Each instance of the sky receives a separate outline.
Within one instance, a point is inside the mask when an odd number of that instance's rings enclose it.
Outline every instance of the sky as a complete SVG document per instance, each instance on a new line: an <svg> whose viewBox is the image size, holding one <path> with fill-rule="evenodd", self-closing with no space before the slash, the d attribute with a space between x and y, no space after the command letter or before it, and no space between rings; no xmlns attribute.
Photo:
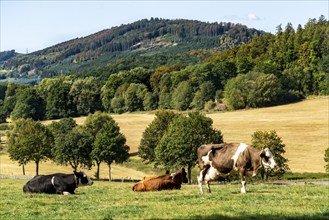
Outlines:
<svg viewBox="0 0 329 220"><path fill-rule="evenodd" d="M290 22L296 30L299 23L303 26L307 23L309 19L318 18L323 14L328 21L329 0L294 0L290 1L258 0L251 1L247 0L242 1L236 0L227 1L221 0L213 0L207 1L195 0L191 1L187 0L178 1L170 0L165 1L161 0L146 0L142 1L134 0L129 1L125 0L118 1L110 0L97 1L83 0L44 0L0 0L0 25L1 30L0 43L0 51L12 50L13 49L20 53L30 53L69 40L80 37L84 37L99 31L123 24L131 23L145 18L149 19L153 17L168 19L186 19L197 20L207 22L228 22L244 24L251 28L255 28L269 32L275 33L276 27L281 24L283 29Z"/></svg>

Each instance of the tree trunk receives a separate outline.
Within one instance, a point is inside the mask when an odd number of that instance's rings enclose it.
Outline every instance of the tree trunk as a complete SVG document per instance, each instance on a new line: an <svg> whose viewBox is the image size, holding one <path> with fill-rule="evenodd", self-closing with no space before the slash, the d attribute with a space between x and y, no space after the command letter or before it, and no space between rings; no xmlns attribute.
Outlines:
<svg viewBox="0 0 329 220"><path fill-rule="evenodd" d="M97 166L96 175L96 179L99 179L100 166L100 162L96 161Z"/></svg>
<svg viewBox="0 0 329 220"><path fill-rule="evenodd" d="M22 170L24 177L25 175L25 166L24 162L20 165L22 165Z"/></svg>
<svg viewBox="0 0 329 220"><path fill-rule="evenodd" d="M191 174L192 170L192 166L190 165L188 165L188 184L191 184L192 183Z"/></svg>
<svg viewBox="0 0 329 220"><path fill-rule="evenodd" d="M39 161L35 161L36 165L36 176L40 175L39 174Z"/></svg>
<svg viewBox="0 0 329 220"><path fill-rule="evenodd" d="M112 181L111 172L111 164L108 164L108 173L109 181Z"/></svg>

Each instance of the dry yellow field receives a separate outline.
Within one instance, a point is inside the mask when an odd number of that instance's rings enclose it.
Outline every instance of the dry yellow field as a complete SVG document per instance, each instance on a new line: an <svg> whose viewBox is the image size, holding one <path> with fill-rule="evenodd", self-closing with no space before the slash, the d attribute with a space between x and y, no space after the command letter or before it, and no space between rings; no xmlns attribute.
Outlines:
<svg viewBox="0 0 329 220"><path fill-rule="evenodd" d="M224 136L224 142L241 142L250 143L252 134L258 130L276 130L277 134L281 137L283 142L286 146L286 153L284 156L289 159L288 163L292 171L297 172L324 172L324 150L329 147L329 97L316 97L292 104L265 108L208 114L207 116L213 119L214 127L221 130ZM136 152L143 132L146 127L154 118L154 114L140 113L113 115L114 119L118 122L122 132L127 136L127 143L131 148L131 152Z"/></svg>
<svg viewBox="0 0 329 220"><path fill-rule="evenodd" d="M289 160L288 164L293 172L324 172L324 150L329 147L329 104L329 97L322 97L320 98L308 99L301 102L292 104L266 108L246 110L213 114L207 115L214 120L214 127L220 129L224 135L225 142L243 142L250 143L253 132L259 130L276 130L277 134L281 137L283 142L286 146L286 153L284 156Z"/></svg>
<svg viewBox="0 0 329 220"><path fill-rule="evenodd" d="M293 172L324 172L324 150L329 147L329 97L316 97L297 103L273 107L229 112L220 112L206 115L214 120L214 127L222 131L225 142L241 142L250 143L253 132L260 130L276 130L277 134L281 137L283 142L286 146L286 153L284 156L289 160L288 164ZM137 152L142 134L146 127L151 123L154 118L154 114L150 113L128 113L119 115L112 115L120 127L121 131L127 138L127 143L130 147L130 152L133 153ZM17 175L21 174L21 168L16 163L9 160L8 155L0 155L0 173ZM130 177L138 179L146 174L113 165L112 172L114 178ZM71 171L70 168L59 167L49 162L40 165L40 172L45 173L49 170L60 169L59 171ZM101 177L106 179L107 175L107 168L105 164L102 164ZM27 171L34 175L35 165L32 163L27 165ZM82 124L86 117L81 117L76 119L78 124ZM95 172L95 168L87 173L92 176ZM45 124L51 123L46 120Z"/></svg>

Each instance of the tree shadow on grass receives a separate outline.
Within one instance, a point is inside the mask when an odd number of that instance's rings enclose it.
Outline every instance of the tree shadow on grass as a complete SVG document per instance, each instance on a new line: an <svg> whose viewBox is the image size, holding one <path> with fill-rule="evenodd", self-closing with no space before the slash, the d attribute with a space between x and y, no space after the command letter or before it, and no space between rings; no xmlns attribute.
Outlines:
<svg viewBox="0 0 329 220"><path fill-rule="evenodd" d="M277 214L269 215L247 215L235 217L225 216L226 215L217 214L206 216L207 215L203 216L198 215L190 217L189 219L208 220L218 220L222 219L235 220L265 220L279 220L283 219L288 220L297 220L301 219L318 220L328 220L329 218L329 211L327 211L323 213L317 213L313 215L298 215L294 216L288 215L281 215Z"/></svg>

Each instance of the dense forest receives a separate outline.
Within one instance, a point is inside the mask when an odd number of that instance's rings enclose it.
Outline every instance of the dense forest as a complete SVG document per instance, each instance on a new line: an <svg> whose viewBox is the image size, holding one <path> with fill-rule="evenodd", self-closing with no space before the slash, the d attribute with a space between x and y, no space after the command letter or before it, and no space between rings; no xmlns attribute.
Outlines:
<svg viewBox="0 0 329 220"><path fill-rule="evenodd" d="M226 23L209 23L182 19L174 20L151 18L150 20L145 19L129 24L107 29L85 37L75 39L29 54L18 54L13 51L8 51L0 53L0 67L3 73L2 78L14 77L22 79L30 79L38 80L62 74L67 74L71 72L80 72L97 68L97 67L108 66L107 71L113 73L122 70L128 70L132 68L142 66L146 68L154 68L160 65L167 65L181 63L187 65L194 64L201 61L212 52L208 49L222 50L234 47L243 43L249 42L255 35L264 35L265 32L250 28L240 24ZM209 51L194 53L188 51L202 49Z"/></svg>
<svg viewBox="0 0 329 220"><path fill-rule="evenodd" d="M35 86L10 83L0 85L0 113L2 123L8 117L16 118L51 119L73 116L87 115L98 110L117 113L161 109L169 109L186 110L190 109L207 110L237 109L269 106L298 101L309 95L329 95L329 22L322 16L318 19L310 19L304 26L300 25L295 29L289 22L285 27L277 26L276 34L255 34L249 43L245 43L228 49L209 52L205 50L189 50L180 57L191 55L204 58L202 62L188 63L182 62L170 63L161 61L166 59L168 54L134 58L128 57L126 63L122 61L117 63L116 71L111 71L112 63L101 67L56 77L42 79L41 83ZM224 39L217 34L225 31L218 27L224 28L224 24L213 25L213 29L201 29L201 25L190 29L186 23L185 29L182 33L175 29L177 37L183 33L187 36L201 35L205 38L215 36L220 42ZM137 30L142 27L144 21L140 21L131 26L131 30ZM121 46L116 49L112 47L105 47L109 50L122 50L126 48ZM144 59L149 65L134 65ZM162 32L152 32L149 28L150 35L160 36ZM127 48L137 43L133 39ZM150 62L159 56L159 62ZM166 33L175 31L166 29ZM88 47L84 43L81 48ZM65 48L67 42L61 45Z"/></svg>

